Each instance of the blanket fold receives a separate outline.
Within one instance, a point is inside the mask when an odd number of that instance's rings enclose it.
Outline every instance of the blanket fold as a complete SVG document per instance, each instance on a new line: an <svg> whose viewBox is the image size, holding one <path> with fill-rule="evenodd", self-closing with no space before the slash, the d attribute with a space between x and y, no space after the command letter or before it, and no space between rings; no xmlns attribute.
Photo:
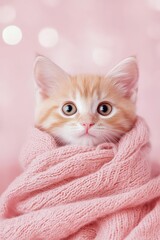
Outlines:
<svg viewBox="0 0 160 240"><path fill-rule="evenodd" d="M104 143L96 147L68 146L59 147L50 135L35 128L31 132L29 139L22 151L20 158L23 169L23 173L14 180L0 198L0 239L5 240L34 240L38 239L57 240L61 239L68 240L133 240L160 240L160 176L152 177L152 165L148 158L150 146L149 141L149 130L144 120L139 117L132 130L124 135L117 144L109 143Z"/></svg>

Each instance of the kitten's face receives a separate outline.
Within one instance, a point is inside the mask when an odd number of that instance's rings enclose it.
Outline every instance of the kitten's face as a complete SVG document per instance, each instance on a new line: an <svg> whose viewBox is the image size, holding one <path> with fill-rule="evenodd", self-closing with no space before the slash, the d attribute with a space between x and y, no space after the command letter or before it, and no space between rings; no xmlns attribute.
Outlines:
<svg viewBox="0 0 160 240"><path fill-rule="evenodd" d="M37 93L38 98L37 102L35 126L49 133L55 137L60 144L74 144L95 146L103 142L115 142L126 132L132 128L136 118L135 108L136 92L136 85L138 74L135 58L132 57L125 60L118 65L106 76L85 75L69 76L64 71L47 59L43 57L38 57L35 66L35 76L38 88Z"/></svg>

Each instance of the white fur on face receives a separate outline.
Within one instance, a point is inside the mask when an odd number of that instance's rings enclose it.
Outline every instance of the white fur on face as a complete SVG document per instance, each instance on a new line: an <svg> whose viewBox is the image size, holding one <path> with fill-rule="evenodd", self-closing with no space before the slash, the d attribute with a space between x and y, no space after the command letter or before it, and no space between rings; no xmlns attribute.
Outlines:
<svg viewBox="0 0 160 240"><path fill-rule="evenodd" d="M121 136L122 132L121 133L110 127L112 126L106 126L102 127L98 126L98 124L91 128L89 132L92 135L86 135L84 129L77 124L78 125L74 127L71 125L67 125L66 123L66 125L58 129L58 128L54 130L54 135L58 140L58 142L61 142L65 144L79 145L84 146L96 146L101 143L106 142L116 142L117 139Z"/></svg>

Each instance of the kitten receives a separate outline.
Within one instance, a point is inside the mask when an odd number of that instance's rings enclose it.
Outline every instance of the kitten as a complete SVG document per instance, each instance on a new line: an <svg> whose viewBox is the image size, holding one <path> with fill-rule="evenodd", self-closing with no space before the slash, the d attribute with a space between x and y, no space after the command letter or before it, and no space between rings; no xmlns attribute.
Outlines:
<svg viewBox="0 0 160 240"><path fill-rule="evenodd" d="M60 145L70 144L95 146L103 142L116 142L125 133L131 129L136 119L136 95L137 91L138 69L136 58L132 57L126 58L113 68L106 76L90 75L84 75L84 74L73 76L68 75L68 74L50 60L42 56L38 56L36 59L34 69L35 80L37 88L36 97L37 95L37 102L35 118L35 126L40 129L45 131L54 136L57 141Z"/></svg>

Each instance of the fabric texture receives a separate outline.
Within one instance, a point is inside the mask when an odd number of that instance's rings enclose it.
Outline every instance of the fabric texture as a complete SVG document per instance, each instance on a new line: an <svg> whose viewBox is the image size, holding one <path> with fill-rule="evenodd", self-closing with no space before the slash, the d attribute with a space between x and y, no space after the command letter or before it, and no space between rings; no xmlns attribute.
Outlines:
<svg viewBox="0 0 160 240"><path fill-rule="evenodd" d="M58 147L53 137L37 129L33 129L27 143L22 151L20 159L23 169L22 174L15 179L1 196L0 201L0 239L5 240L36 240L40 239L55 240L63 239L68 240L136 240L160 240L160 175L152 176L152 165L148 158L150 146L149 141L149 130L144 120L139 117L132 130L125 134L120 140L118 144L114 144L104 143L96 147L69 146Z"/></svg>

